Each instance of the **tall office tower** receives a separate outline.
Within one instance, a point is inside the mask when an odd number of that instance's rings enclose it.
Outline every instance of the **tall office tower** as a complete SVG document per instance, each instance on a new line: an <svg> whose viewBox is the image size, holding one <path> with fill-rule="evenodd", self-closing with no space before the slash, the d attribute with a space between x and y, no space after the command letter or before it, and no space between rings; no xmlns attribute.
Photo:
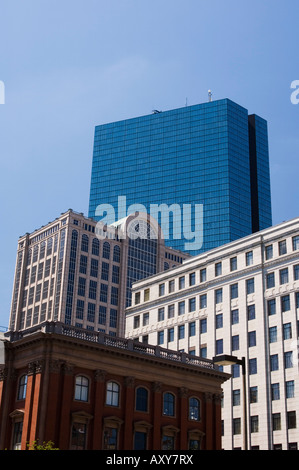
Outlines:
<svg viewBox="0 0 299 470"><path fill-rule="evenodd" d="M299 376L298 372L299 332L299 217L248 236L184 261L182 266L134 284L132 291L132 307L127 309L126 322L126 338L145 340L150 344L207 358L219 357L225 371L233 376L223 385L222 430L222 447L226 450L243 448L266 450L279 449L299 449ZM148 291L148 302L140 302L144 290Z"/></svg>
<svg viewBox="0 0 299 470"><path fill-rule="evenodd" d="M272 222L267 127L266 121L255 115L249 116L247 110L228 99L224 99L164 112L155 112L149 115L97 126L95 132L89 207L89 217L100 220L106 204L112 205L122 215L131 205L140 204L159 222L166 235L165 245L196 255L270 226Z"/></svg>
<svg viewBox="0 0 299 470"><path fill-rule="evenodd" d="M115 223L114 226L104 226L73 211L69 210L54 221L30 234L23 235L19 240L9 328L10 332L27 330L46 321L53 321L119 336L124 335L124 310L131 302L131 286L133 282L182 263L188 255L165 247L160 228L157 223L146 214L135 214Z"/></svg>

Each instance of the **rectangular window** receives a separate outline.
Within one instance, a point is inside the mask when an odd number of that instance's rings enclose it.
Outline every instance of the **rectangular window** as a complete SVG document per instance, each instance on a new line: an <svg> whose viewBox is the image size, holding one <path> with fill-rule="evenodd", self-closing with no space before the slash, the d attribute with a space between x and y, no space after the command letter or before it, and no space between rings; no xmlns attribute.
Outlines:
<svg viewBox="0 0 299 470"><path fill-rule="evenodd" d="M251 433L254 433L259 432L259 421L258 416L255 415L250 417L250 427Z"/></svg>
<svg viewBox="0 0 299 470"><path fill-rule="evenodd" d="M284 353L284 363L285 369L294 367L293 366L293 351L288 351Z"/></svg>
<svg viewBox="0 0 299 470"><path fill-rule="evenodd" d="M281 430L281 417L280 413L275 413L273 414L272 415L272 419L273 431Z"/></svg>
<svg viewBox="0 0 299 470"><path fill-rule="evenodd" d="M99 308L99 324L105 325L106 323L106 307L100 305Z"/></svg>
<svg viewBox="0 0 299 470"><path fill-rule="evenodd" d="M158 334L158 345L160 345L164 343L164 331L159 331Z"/></svg>
<svg viewBox="0 0 299 470"><path fill-rule="evenodd" d="M196 298L193 298L189 299L189 312L195 311L196 309Z"/></svg>
<svg viewBox="0 0 299 470"><path fill-rule="evenodd" d="M179 289L181 289L185 288L185 276L184 278L183 276L179 278Z"/></svg>
<svg viewBox="0 0 299 470"><path fill-rule="evenodd" d="M135 305L138 305L140 303L141 299L140 292L136 292L135 295Z"/></svg>
<svg viewBox="0 0 299 470"><path fill-rule="evenodd" d="M206 280L206 268L204 268L200 270L200 282L205 282Z"/></svg>
<svg viewBox="0 0 299 470"><path fill-rule="evenodd" d="M173 305L169 305L168 308L168 319L169 319L174 317L174 305L172 304Z"/></svg>
<svg viewBox="0 0 299 470"><path fill-rule="evenodd" d="M291 380L286 382L286 398L294 398L295 396L295 389L294 380Z"/></svg>
<svg viewBox="0 0 299 470"><path fill-rule="evenodd" d="M196 335L196 326L195 322L190 322L189 325L189 336L191 337Z"/></svg>
<svg viewBox="0 0 299 470"><path fill-rule="evenodd" d="M90 272L90 276L97 278L98 276L98 260L92 258L91 261ZM108 264L108 268L109 270L109 266ZM108 281L108 278L107 279Z"/></svg>
<svg viewBox="0 0 299 470"><path fill-rule="evenodd" d="M107 303L108 297L108 285L101 283L100 292L100 301L104 303Z"/></svg>
<svg viewBox="0 0 299 470"><path fill-rule="evenodd" d="M241 434L241 418L234 418L233 421L233 435L237 435Z"/></svg>
<svg viewBox="0 0 299 470"><path fill-rule="evenodd" d="M115 265L113 265L112 268L112 283L117 284L119 284L119 266Z"/></svg>
<svg viewBox="0 0 299 470"><path fill-rule="evenodd" d="M232 257L230 260L230 270L233 271L237 270L237 257Z"/></svg>
<svg viewBox="0 0 299 470"><path fill-rule="evenodd" d="M176 281L173 280L169 281L169 293L170 293L174 292L175 288L175 282Z"/></svg>
<svg viewBox="0 0 299 470"><path fill-rule="evenodd" d="M85 296L85 292L86 280L85 278L79 277L78 284L78 294L79 296L83 296L83 297Z"/></svg>
<svg viewBox="0 0 299 470"><path fill-rule="evenodd" d="M94 323L95 319L95 304L88 302L87 319L87 321Z"/></svg>
<svg viewBox="0 0 299 470"><path fill-rule="evenodd" d="M293 248L294 251L299 249L299 235L294 237L293 238L292 240Z"/></svg>
<svg viewBox="0 0 299 470"><path fill-rule="evenodd" d="M94 300L96 299L97 287L97 282L95 281L90 280L89 291L89 297L90 299L94 299Z"/></svg>
<svg viewBox="0 0 299 470"><path fill-rule="evenodd" d="M103 262L102 265L101 275L101 279L104 280L108 281L109 277L109 264L105 262Z"/></svg>
<svg viewBox="0 0 299 470"><path fill-rule="evenodd" d="M294 268L294 280L299 280L299 265L295 265Z"/></svg>
<svg viewBox="0 0 299 470"><path fill-rule="evenodd" d="M216 277L221 275L222 273L222 264L223 263L219 262L215 264L215 275Z"/></svg>
<svg viewBox="0 0 299 470"><path fill-rule="evenodd" d="M272 343L277 342L277 327L275 326L269 328L269 342Z"/></svg>
<svg viewBox="0 0 299 470"><path fill-rule="evenodd" d="M221 313L222 314L217 314L216 317L216 329L222 328L223 326L223 314Z"/></svg>
<svg viewBox="0 0 299 470"><path fill-rule="evenodd" d="M275 384L271 384L271 393L272 401L281 399L280 398L280 387L279 383L273 383Z"/></svg>
<svg viewBox="0 0 299 470"><path fill-rule="evenodd" d="M168 331L168 342L173 342L174 340L174 328L169 328Z"/></svg>
<svg viewBox="0 0 299 470"><path fill-rule="evenodd" d="M270 355L270 369L271 371L275 371L279 370L279 363L278 354L272 354L274 355Z"/></svg>
<svg viewBox="0 0 299 470"><path fill-rule="evenodd" d="M165 293L165 284L160 284L159 287L159 296L163 296Z"/></svg>
<svg viewBox="0 0 299 470"><path fill-rule="evenodd" d="M250 305L247 307L248 321L255 319L255 305L253 304L254 305Z"/></svg>
<svg viewBox="0 0 299 470"><path fill-rule="evenodd" d="M223 339L219 339L217 340L216 341L216 355L223 354Z"/></svg>
<svg viewBox="0 0 299 470"><path fill-rule="evenodd" d="M86 274L87 272L87 256L83 255L81 255L80 258L80 263L79 272L82 274Z"/></svg>
<svg viewBox="0 0 299 470"><path fill-rule="evenodd" d="M249 362L249 375L252 375L257 374L257 359L255 358L251 358L253 359L249 359L248 364Z"/></svg>
<svg viewBox="0 0 299 470"><path fill-rule="evenodd" d="M185 336L185 325L179 325L178 330L178 335L179 339L183 339Z"/></svg>
<svg viewBox="0 0 299 470"><path fill-rule="evenodd" d="M280 285L288 283L288 268L284 268L279 271L280 281Z"/></svg>
<svg viewBox="0 0 299 470"><path fill-rule="evenodd" d="M254 278L252 278L247 280L246 281L246 287L247 295L250 294L254 293L255 289L254 282Z"/></svg>
<svg viewBox="0 0 299 470"><path fill-rule="evenodd" d="M280 241L278 245L279 247L279 254L280 256L286 254L287 252L286 240L282 240L284 241Z"/></svg>
<svg viewBox="0 0 299 470"><path fill-rule="evenodd" d="M238 390L233 390L232 395L232 402L233 406L239 406L240 404L240 389L236 389Z"/></svg>
<svg viewBox="0 0 299 470"><path fill-rule="evenodd" d="M180 303L179 301L178 308L178 314L181 315L185 314L185 301L181 301Z"/></svg>
<svg viewBox="0 0 299 470"><path fill-rule="evenodd" d="M275 287L275 275L273 271L272 273L268 273L266 277L266 287L267 289Z"/></svg>
<svg viewBox="0 0 299 470"><path fill-rule="evenodd" d="M222 302L222 288L218 289L215 292L215 303L218 304Z"/></svg>
<svg viewBox="0 0 299 470"><path fill-rule="evenodd" d="M109 326L112 328L117 328L117 310L115 309L110 309L110 319Z"/></svg>
<svg viewBox="0 0 299 470"><path fill-rule="evenodd" d="M235 309L231 311L231 318L232 324L238 324L239 322L239 310L237 309Z"/></svg>
<svg viewBox="0 0 299 470"><path fill-rule="evenodd" d="M238 285L237 283L230 286L231 299L235 299L238 298Z"/></svg>
<svg viewBox="0 0 299 470"><path fill-rule="evenodd" d="M158 310L158 321L161 322L159 321L164 321L164 307L160 308Z"/></svg>
<svg viewBox="0 0 299 470"><path fill-rule="evenodd" d="M250 403L257 403L258 401L258 387L256 386L252 386L251 388L250 386L249 397Z"/></svg>
<svg viewBox="0 0 299 470"><path fill-rule="evenodd" d="M232 336L232 351L240 350L239 349L239 335L236 335Z"/></svg>
<svg viewBox="0 0 299 470"><path fill-rule="evenodd" d="M287 425L288 429L295 429L296 427L296 411L288 411L287 414Z"/></svg>
<svg viewBox="0 0 299 470"><path fill-rule="evenodd" d="M139 328L140 326L140 316L138 315L134 317L134 329Z"/></svg>
<svg viewBox="0 0 299 470"><path fill-rule="evenodd" d="M147 312L148 313L144 313L143 316L143 326L145 326L149 325L149 313Z"/></svg>
<svg viewBox="0 0 299 470"><path fill-rule="evenodd" d="M249 347L253 347L256 346L256 331L250 331L252 332L248 332L248 345Z"/></svg>
<svg viewBox="0 0 299 470"><path fill-rule="evenodd" d="M273 245L269 245L265 247L265 254L266 260L272 259L273 257Z"/></svg>
<svg viewBox="0 0 299 470"><path fill-rule="evenodd" d="M111 289L111 304L115 306L119 305L118 304L118 288L114 286L112 286Z"/></svg>
<svg viewBox="0 0 299 470"><path fill-rule="evenodd" d="M204 294L200 296L200 309L206 308L207 306L207 294Z"/></svg>
<svg viewBox="0 0 299 470"><path fill-rule="evenodd" d="M193 273L190 273L189 276L189 284L190 286L194 286L195 284L196 279L196 275L194 271Z"/></svg>
<svg viewBox="0 0 299 470"><path fill-rule="evenodd" d="M207 332L207 318L203 318L205 319L201 319L200 322L200 333L202 333L202 334Z"/></svg>
<svg viewBox="0 0 299 470"><path fill-rule="evenodd" d="M289 295L285 295L287 296L282 296L281 299L281 308L282 312L285 312L290 310L290 299Z"/></svg>
<svg viewBox="0 0 299 470"><path fill-rule="evenodd" d="M285 323L287 324L283 324L283 338L284 340L291 339L292 337L292 328L291 323Z"/></svg>
<svg viewBox="0 0 299 470"><path fill-rule="evenodd" d="M268 300L267 304L268 308L268 315L272 315L276 314L276 299L270 299L272 300Z"/></svg>
<svg viewBox="0 0 299 470"><path fill-rule="evenodd" d="M84 301L79 299L77 299L77 303L76 316L77 319L83 320L84 312Z"/></svg>
<svg viewBox="0 0 299 470"><path fill-rule="evenodd" d="M246 266L249 266L253 264L253 253L254 252L250 251L246 253Z"/></svg>

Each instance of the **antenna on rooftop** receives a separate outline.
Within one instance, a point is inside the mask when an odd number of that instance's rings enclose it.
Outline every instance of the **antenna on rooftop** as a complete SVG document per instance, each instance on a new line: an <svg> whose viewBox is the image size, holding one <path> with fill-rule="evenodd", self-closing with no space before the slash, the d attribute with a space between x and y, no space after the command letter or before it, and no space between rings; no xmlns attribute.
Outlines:
<svg viewBox="0 0 299 470"><path fill-rule="evenodd" d="M211 90L208 90L209 102L212 102L212 94Z"/></svg>

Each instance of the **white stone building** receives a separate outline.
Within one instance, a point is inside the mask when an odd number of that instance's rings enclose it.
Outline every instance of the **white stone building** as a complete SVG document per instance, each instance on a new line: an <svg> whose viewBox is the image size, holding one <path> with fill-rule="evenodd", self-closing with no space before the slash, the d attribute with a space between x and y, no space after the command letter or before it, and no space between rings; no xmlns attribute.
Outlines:
<svg viewBox="0 0 299 470"><path fill-rule="evenodd" d="M223 370L232 374L232 378L223 385L224 392L222 414L223 426L222 448L231 449L294 449L299 449L299 386L298 363L299 275L299 217L246 237L184 261L181 266L150 277L133 285L131 307L127 308L126 321L126 337L139 339L150 344L210 358L224 354L245 359L246 394L244 395L241 369L239 365L223 366ZM246 412L244 420L244 398L245 397Z"/></svg>

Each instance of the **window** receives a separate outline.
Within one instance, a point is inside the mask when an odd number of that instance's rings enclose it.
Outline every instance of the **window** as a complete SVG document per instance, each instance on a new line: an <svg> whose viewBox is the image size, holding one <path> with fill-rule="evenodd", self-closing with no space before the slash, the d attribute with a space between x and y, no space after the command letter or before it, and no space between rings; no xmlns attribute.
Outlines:
<svg viewBox="0 0 299 470"><path fill-rule="evenodd" d="M95 319L95 304L88 302L87 319L87 321L94 323Z"/></svg>
<svg viewBox="0 0 299 470"><path fill-rule="evenodd" d="M22 433L23 427L23 421L15 421L13 427L13 449L11 450L21 450Z"/></svg>
<svg viewBox="0 0 299 470"><path fill-rule="evenodd" d="M160 308L158 310L158 321L161 322L159 321L164 321L164 307Z"/></svg>
<svg viewBox="0 0 299 470"><path fill-rule="evenodd" d="M237 309L235 309L231 311L232 324L238 324L239 322L239 310Z"/></svg>
<svg viewBox="0 0 299 470"><path fill-rule="evenodd" d="M163 415L170 416L174 416L175 414L175 397L172 393L166 392L163 396Z"/></svg>
<svg viewBox="0 0 299 470"><path fill-rule="evenodd" d="M254 278L246 280L246 287L247 295L250 294L254 293L255 288L254 287Z"/></svg>
<svg viewBox="0 0 299 470"><path fill-rule="evenodd" d="M255 415L250 417L250 425L251 433L255 433L259 431L259 421L258 416Z"/></svg>
<svg viewBox="0 0 299 470"><path fill-rule="evenodd" d="M96 256L99 256L99 248L100 244L98 239L96 238L95 237L92 241L92 254Z"/></svg>
<svg viewBox="0 0 299 470"><path fill-rule="evenodd" d="M232 299L238 298L238 284L236 284L238 283L234 284L230 286L231 298Z"/></svg>
<svg viewBox="0 0 299 470"><path fill-rule="evenodd" d="M108 295L108 285L106 284L101 283L100 292L100 302L107 303Z"/></svg>
<svg viewBox="0 0 299 470"><path fill-rule="evenodd" d="M216 341L216 355L223 354L223 339L219 339L217 340Z"/></svg>
<svg viewBox="0 0 299 470"><path fill-rule="evenodd" d="M173 435L171 436L167 435L163 435L162 438L162 450L174 450L175 446L175 436Z"/></svg>
<svg viewBox="0 0 299 470"><path fill-rule="evenodd" d="M240 365L238 364L233 364L232 367L232 377L235 378L240 377Z"/></svg>
<svg viewBox="0 0 299 470"><path fill-rule="evenodd" d="M75 380L75 400L80 401L88 401L89 385L89 379L83 376L77 376Z"/></svg>
<svg viewBox="0 0 299 470"><path fill-rule="evenodd" d="M270 369L271 371L275 371L279 370L279 365L278 354L272 354L274 355L270 355Z"/></svg>
<svg viewBox="0 0 299 470"><path fill-rule="evenodd" d="M272 315L276 314L276 299L272 299L268 300L267 304L268 308L268 315Z"/></svg>
<svg viewBox="0 0 299 470"><path fill-rule="evenodd" d="M299 265L295 265L294 268L294 280L299 280Z"/></svg>
<svg viewBox="0 0 299 470"><path fill-rule="evenodd" d="M79 296L83 296L84 297L85 295L85 291L86 279L81 277L79 277L78 284L78 294Z"/></svg>
<svg viewBox="0 0 299 470"><path fill-rule="evenodd" d="M118 429L116 428L108 427L107 425L104 430L104 444L103 446L104 450L116 450L117 448L118 433Z"/></svg>
<svg viewBox="0 0 299 470"><path fill-rule="evenodd" d="M288 268L284 268L279 271L280 279L280 285L288 283Z"/></svg>
<svg viewBox="0 0 299 470"><path fill-rule="evenodd" d="M281 417L280 413L273 413L272 416L272 421L273 431L280 430L281 430Z"/></svg>
<svg viewBox="0 0 299 470"><path fill-rule="evenodd" d="M299 248L299 236L295 236L294 238L293 236L292 242L293 246L293 250L298 250Z"/></svg>
<svg viewBox="0 0 299 470"><path fill-rule="evenodd" d="M138 387L136 390L136 411L147 412L148 410L148 391L146 388L142 387Z"/></svg>
<svg viewBox="0 0 299 470"><path fill-rule="evenodd" d="M282 240L284 241L280 241L278 245L279 247L279 254L280 256L286 254L287 252L286 240Z"/></svg>
<svg viewBox="0 0 299 470"><path fill-rule="evenodd" d="M195 322L190 322L189 325L189 337L195 336L196 332L196 327Z"/></svg>
<svg viewBox="0 0 299 470"><path fill-rule="evenodd" d="M288 368L292 368L293 366L293 353L292 351L288 351L284 353L284 364L286 369Z"/></svg>
<svg viewBox="0 0 299 470"><path fill-rule="evenodd" d="M236 389L238 390L233 390L232 395L232 402L233 406L239 406L240 404L240 389Z"/></svg>
<svg viewBox="0 0 299 470"><path fill-rule="evenodd" d="M222 288L218 289L215 292L215 303L218 304L222 302Z"/></svg>
<svg viewBox="0 0 299 470"><path fill-rule="evenodd" d="M159 287L159 296L163 296L165 293L165 284L160 284Z"/></svg>
<svg viewBox="0 0 299 470"><path fill-rule="evenodd" d="M164 343L164 331L159 331L158 334L158 345L160 345Z"/></svg>
<svg viewBox="0 0 299 470"><path fill-rule="evenodd" d="M250 403L257 403L258 401L258 387L256 386L252 386L251 388L250 386L249 397Z"/></svg>
<svg viewBox="0 0 299 470"><path fill-rule="evenodd" d="M219 262L215 264L215 275L216 277L221 275L222 273L222 264L223 263Z"/></svg>
<svg viewBox="0 0 299 470"><path fill-rule="evenodd" d="M230 259L230 270L233 271L237 270L237 257L234 257Z"/></svg>
<svg viewBox="0 0 299 470"><path fill-rule="evenodd" d="M120 387L116 382L112 382L112 381L107 383L106 394L106 405L118 407L119 405Z"/></svg>
<svg viewBox="0 0 299 470"><path fill-rule="evenodd" d="M285 323L287 324L283 324L283 338L284 340L291 339L292 337L292 328L291 323Z"/></svg>
<svg viewBox="0 0 299 470"><path fill-rule="evenodd" d="M168 308L168 319L169 319L174 317L174 305L172 304L173 305L169 305Z"/></svg>
<svg viewBox="0 0 299 470"><path fill-rule="evenodd" d="M233 421L233 435L236 435L241 434L241 418L234 418Z"/></svg>
<svg viewBox="0 0 299 470"><path fill-rule="evenodd" d="M265 254L266 260L272 259L273 257L273 245L269 245L265 247Z"/></svg>
<svg viewBox="0 0 299 470"><path fill-rule="evenodd" d="M107 324L106 323L106 306L101 306L100 304L99 309L99 323L103 325Z"/></svg>
<svg viewBox="0 0 299 470"><path fill-rule="evenodd" d="M137 429L134 433L134 450L146 450L147 446L147 432L143 431L137 431Z"/></svg>
<svg viewBox="0 0 299 470"><path fill-rule="evenodd" d="M295 396L295 389L294 380L291 380L286 382L286 398L294 398Z"/></svg>
<svg viewBox="0 0 299 470"><path fill-rule="evenodd" d="M120 263L120 248L119 246L115 246L113 250L113 261L117 263Z"/></svg>
<svg viewBox="0 0 299 470"><path fill-rule="evenodd" d="M200 270L200 282L205 282L206 280L206 268L204 268Z"/></svg>
<svg viewBox="0 0 299 470"><path fill-rule="evenodd" d="M253 253L254 252L250 251L246 253L246 266L249 266L253 264Z"/></svg>
<svg viewBox="0 0 299 470"><path fill-rule="evenodd" d="M255 306L254 304L247 306L248 321L255 319Z"/></svg>
<svg viewBox="0 0 299 470"><path fill-rule="evenodd" d="M101 277L102 280L104 280L108 281L109 275L109 264L105 262L102 262Z"/></svg>
<svg viewBox="0 0 299 470"><path fill-rule="evenodd" d="M140 324L140 316L138 315L139 316L135 316L133 322L134 320L134 329L139 328Z"/></svg>
<svg viewBox="0 0 299 470"><path fill-rule="evenodd" d="M277 327L275 326L269 328L269 342L272 343L277 342Z"/></svg>
<svg viewBox="0 0 299 470"><path fill-rule="evenodd" d="M149 301L150 297L150 289L148 288L149 289L145 289L144 292L144 300L145 302Z"/></svg>
<svg viewBox="0 0 299 470"><path fill-rule="evenodd" d="M144 313L143 316L143 326L147 326L149 323L149 313Z"/></svg>
<svg viewBox="0 0 299 470"><path fill-rule="evenodd" d="M205 319L201 319L200 322L200 333L206 333L207 331L207 318L203 318Z"/></svg>
<svg viewBox="0 0 299 470"><path fill-rule="evenodd" d="M195 311L196 309L196 298L193 298L189 299L189 312Z"/></svg>
<svg viewBox="0 0 299 470"><path fill-rule="evenodd" d="M174 341L174 328L169 328L168 331L168 342L170 342Z"/></svg>
<svg viewBox="0 0 299 470"><path fill-rule="evenodd" d="M200 296L200 309L206 308L207 306L207 294L204 294Z"/></svg>
<svg viewBox="0 0 299 470"><path fill-rule="evenodd" d="M97 287L97 282L95 281L90 280L89 289L89 297L90 299L94 299L94 300L96 299Z"/></svg>
<svg viewBox="0 0 299 470"><path fill-rule="evenodd" d="M200 402L197 398L193 397L189 398L189 420L198 421L200 420Z"/></svg>
<svg viewBox="0 0 299 470"><path fill-rule="evenodd" d="M195 272L191 273L189 275L189 285L191 286L195 285L196 277L196 276Z"/></svg>
<svg viewBox="0 0 299 470"><path fill-rule="evenodd" d="M232 351L239 350L239 335L235 335L233 336L232 337Z"/></svg>
<svg viewBox="0 0 299 470"><path fill-rule="evenodd" d="M71 446L71 450L85 450L86 441L86 437L87 427L85 423L75 422L74 421L72 425Z"/></svg>
<svg viewBox="0 0 299 470"><path fill-rule="evenodd" d="M296 411L288 411L287 414L287 425L288 429L295 429L296 427Z"/></svg>
<svg viewBox="0 0 299 470"><path fill-rule="evenodd" d="M114 286L112 286L111 289L111 304L115 306L119 305L118 304L118 288Z"/></svg>
<svg viewBox="0 0 299 470"><path fill-rule="evenodd" d="M117 310L115 309L110 309L110 317L109 326L112 328L117 328Z"/></svg>
<svg viewBox="0 0 299 470"><path fill-rule="evenodd" d="M175 288L175 284L174 280L170 280L172 281L169 281L169 287L168 285L169 290L169 294L170 293L174 292Z"/></svg>
<svg viewBox="0 0 299 470"><path fill-rule="evenodd" d="M285 312L290 310L290 299L289 295L286 295L281 297L281 308L282 312Z"/></svg>
<svg viewBox="0 0 299 470"><path fill-rule="evenodd" d="M179 280L179 289L181 289L185 288L185 277L180 277Z"/></svg>
<svg viewBox="0 0 299 470"><path fill-rule="evenodd" d="M85 235L82 235L81 244L81 251L86 252L88 252L89 239L87 235L83 234Z"/></svg>
<svg viewBox="0 0 299 470"><path fill-rule="evenodd" d="M275 287L275 277L274 272L267 274L266 281L266 287L267 289Z"/></svg>
<svg viewBox="0 0 299 470"><path fill-rule="evenodd" d="M216 329L222 328L223 326L223 314L221 313L222 314L217 314L216 317Z"/></svg>
<svg viewBox="0 0 299 470"><path fill-rule="evenodd" d="M135 305L139 304L140 302L141 297L140 296L140 292L136 292L138 293L135 293Z"/></svg>
<svg viewBox="0 0 299 470"><path fill-rule="evenodd" d="M112 283L117 284L119 284L119 266L113 265L112 268Z"/></svg>
<svg viewBox="0 0 299 470"><path fill-rule="evenodd" d="M20 377L19 382L17 399L19 400L23 400L26 398L27 380L28 379L27 375L24 375Z"/></svg>
<svg viewBox="0 0 299 470"><path fill-rule="evenodd" d="M256 346L256 331L250 331L252 332L248 332L248 347L252 347Z"/></svg>
<svg viewBox="0 0 299 470"><path fill-rule="evenodd" d="M280 398L280 387L279 383L273 383L275 384L271 384L271 396L273 401L275 400L279 400Z"/></svg>
<svg viewBox="0 0 299 470"><path fill-rule="evenodd" d="M110 259L110 244L108 242L104 242L103 247L102 257L106 259Z"/></svg>
<svg viewBox="0 0 299 470"><path fill-rule="evenodd" d="M184 339L185 335L185 325L179 325L178 330L178 339Z"/></svg>
<svg viewBox="0 0 299 470"><path fill-rule="evenodd" d="M178 308L178 314L181 315L185 314L185 301L181 301L180 303L179 301Z"/></svg>
<svg viewBox="0 0 299 470"><path fill-rule="evenodd" d="M251 358L253 359L249 359L249 375L252 375L257 374L257 359L255 358Z"/></svg>

